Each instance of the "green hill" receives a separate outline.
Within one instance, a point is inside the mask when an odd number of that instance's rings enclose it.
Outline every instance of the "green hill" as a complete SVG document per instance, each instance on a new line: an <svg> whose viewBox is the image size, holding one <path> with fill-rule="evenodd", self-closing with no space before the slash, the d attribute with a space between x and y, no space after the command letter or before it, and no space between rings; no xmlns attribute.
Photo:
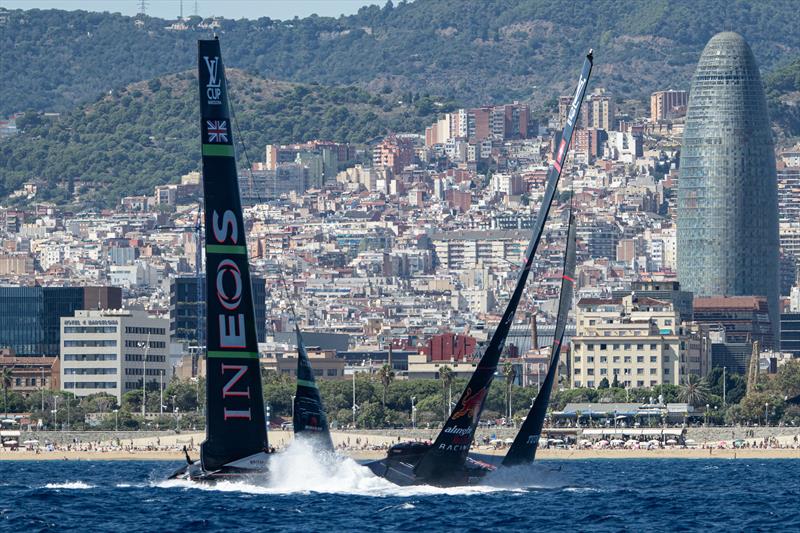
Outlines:
<svg viewBox="0 0 800 533"><path fill-rule="evenodd" d="M292 20L222 20L220 31L227 64L267 78L321 84L352 84L379 89L386 85L398 90L438 94L470 104L519 99L544 101L573 84L575 65L589 48L595 48L597 61L594 84L606 86L621 96L640 96L654 89L686 87L704 44L718 31L735 29L751 43L762 70L768 71L800 52L800 11L795 0L753 2L738 0L677 0L564 2L559 0L418 0L406 4L363 7L357 14L336 19L315 16ZM119 15L49 10L11 11L0 31L0 67L3 72L4 96L0 101L0 116L23 110L66 110L126 84L185 70L194 63L195 39L210 35L197 18L189 20L190 31L167 31L168 21L152 18L135 19Z"/></svg>
<svg viewBox="0 0 800 533"><path fill-rule="evenodd" d="M176 181L182 174L199 169L199 125L196 83L193 71L127 86L79 109L52 120L39 113L27 113L17 122L22 133L0 144L0 197L6 196L27 180L34 179L47 182L37 199L66 203L71 199L66 189L77 180L95 191L81 196L81 206L106 207L117 203L122 196L137 194L152 194L152 186ZM317 139L354 142L362 142L391 131L419 131L434 118L434 113L451 108L426 97L411 95L413 103L401 104L399 95L391 93L373 94L357 87L309 85L264 80L231 68L227 73L241 134L234 129L234 136L239 143L244 138L250 158L263 161L263 148L268 143L286 143Z"/></svg>

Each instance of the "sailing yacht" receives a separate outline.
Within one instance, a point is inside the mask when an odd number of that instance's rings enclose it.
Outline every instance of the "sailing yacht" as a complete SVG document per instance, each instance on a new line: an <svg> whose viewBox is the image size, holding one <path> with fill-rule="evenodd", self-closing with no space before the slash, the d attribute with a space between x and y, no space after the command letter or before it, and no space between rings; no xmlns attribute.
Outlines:
<svg viewBox="0 0 800 533"><path fill-rule="evenodd" d="M200 459L192 462L187 453L187 464L169 478L211 481L267 473L274 454L268 440L268 431L264 408L255 319L244 223L238 183L227 88L219 40L198 40L198 57L201 129L202 170L205 207L206 302L207 306L206 335L206 369L207 375L206 438L201 445ZM294 431L304 434L312 434L324 449L332 448L327 422L300 331L296 325L298 352L298 386L295 401Z"/></svg>
<svg viewBox="0 0 800 533"><path fill-rule="evenodd" d="M593 57L591 50L586 56L553 163L549 168L545 193L531 238L525 253L525 262L519 274L515 288L498 325L468 384L433 444L414 442L400 443L389 449L386 458L365 464L373 473L399 485L428 484L442 486L460 485L473 483L495 469L490 463L468 455L491 383L496 372L505 343L531 269L534 257L553 201L592 69Z"/></svg>

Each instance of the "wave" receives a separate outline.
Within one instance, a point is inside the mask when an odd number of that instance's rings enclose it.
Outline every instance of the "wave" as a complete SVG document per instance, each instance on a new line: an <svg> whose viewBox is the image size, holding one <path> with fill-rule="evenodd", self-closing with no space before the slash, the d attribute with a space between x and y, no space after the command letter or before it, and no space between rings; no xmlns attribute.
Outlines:
<svg viewBox="0 0 800 533"><path fill-rule="evenodd" d="M59 489L82 490L91 489L97 486L89 484L81 481L74 481L76 482L52 483L48 483L42 488L51 489Z"/></svg>
<svg viewBox="0 0 800 533"><path fill-rule="evenodd" d="M406 497L424 495L470 495L507 490L506 487L484 485L476 486L443 488L425 485L401 487L375 475L368 469L349 458L327 452L316 450L307 440L295 439L284 452L277 454L270 459L270 473L262 479L254 477L246 481L224 481L213 484L205 484L182 480L168 480L155 483L154 486L162 488L177 488L258 494L277 494L318 493L343 494L373 497Z"/></svg>

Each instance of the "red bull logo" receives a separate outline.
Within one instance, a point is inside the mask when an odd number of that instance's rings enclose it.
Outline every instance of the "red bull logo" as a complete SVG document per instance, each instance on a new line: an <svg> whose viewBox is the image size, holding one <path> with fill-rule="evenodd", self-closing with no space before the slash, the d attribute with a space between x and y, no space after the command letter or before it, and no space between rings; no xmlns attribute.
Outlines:
<svg viewBox="0 0 800 533"><path fill-rule="evenodd" d="M473 394L470 388L468 388L464 396L460 409L453 413L452 419L455 420L465 415L474 418L476 411L482 404L487 392L486 386Z"/></svg>

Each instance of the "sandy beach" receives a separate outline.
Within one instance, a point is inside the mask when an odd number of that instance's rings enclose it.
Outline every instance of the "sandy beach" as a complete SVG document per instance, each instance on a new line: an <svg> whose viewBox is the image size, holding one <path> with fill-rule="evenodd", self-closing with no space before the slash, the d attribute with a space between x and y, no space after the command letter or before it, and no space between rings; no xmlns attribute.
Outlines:
<svg viewBox="0 0 800 533"><path fill-rule="evenodd" d="M147 460L182 461L184 457L183 446L189 447L192 459L198 456L198 445L204 438L204 432L151 436L90 443L82 441L73 444L56 446L52 451L43 446L36 450L21 448L17 450L0 449L0 460ZM704 445L694 448L669 447L649 450L645 449L540 449L537 453L537 459L548 460L631 459L800 459L800 448L791 447L793 440L788 437L782 437L777 440L786 447L757 448L721 448L718 443ZM339 432L333 431L332 437L338 452L358 460L378 459L385 456L385 448L398 441L398 436L369 433ZM279 449L286 447L294 437L291 431L271 431L269 436L271 445ZM478 446L472 449L481 454L503 455L507 452L504 448L495 449L490 446ZM754 443L759 439L749 439Z"/></svg>

